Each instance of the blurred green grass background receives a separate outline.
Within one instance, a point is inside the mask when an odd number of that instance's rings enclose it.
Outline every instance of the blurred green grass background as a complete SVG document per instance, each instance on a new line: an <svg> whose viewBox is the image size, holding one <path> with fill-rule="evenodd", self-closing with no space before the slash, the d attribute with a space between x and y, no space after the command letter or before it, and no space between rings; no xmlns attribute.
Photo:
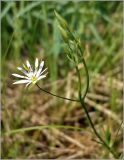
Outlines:
<svg viewBox="0 0 124 160"><path fill-rule="evenodd" d="M116 106L116 99L121 95L120 91L113 88L113 77L122 81L122 37L122 9L123 11L122 1L111 1L113 2L105 1L106 2L98 1L82 1L78 2L74 1L29 1L12 1L14 2L8 1L9 2L2 1L1 22L1 30L2 50L1 63L2 71L1 69L2 89L2 102L5 107L7 103L6 93L9 86L11 88L13 80L11 76L11 72L16 72L16 66L21 64L27 59L33 62L36 57L44 59L49 69L49 77L46 83L50 83L63 78L67 76L68 72L72 70L73 68L72 64L70 64L64 52L64 45L57 24L58 26L54 13L54 9L65 18L69 25L72 31L76 32L76 34L81 38L81 42L85 51L85 46L87 45L89 49L89 54L86 63L87 63L91 78L92 80L92 75L98 74L105 75L109 78L110 94L109 102L110 108L113 112L122 112L122 110ZM18 148L19 142L12 144L10 149L8 143L3 145L3 149L2 154L3 158L10 158L8 157L16 158L20 153ZM7 123L11 123L9 125L10 128L19 128L23 126L17 119L15 124L9 122L5 122L7 117L3 118L2 124L3 130L3 134L6 130ZM23 91L21 90L18 106L24 109L26 104L30 106L30 102L25 97ZM51 88L55 92L57 92L57 85L55 85ZM28 156L28 151L27 150L22 157ZM2 112L10 112L5 110L6 106ZM117 70L117 72L113 71ZM32 147L28 147L31 149Z"/></svg>
<svg viewBox="0 0 124 160"><path fill-rule="evenodd" d="M112 65L116 64L116 62L122 55L121 50L122 52L122 2L67 2L69 1L58 2L60 1L48 2L39 1L35 2L28 2L22 1L20 2L2 2L2 11L1 15L2 21L2 56L2 64L8 59L13 59L18 60L22 57L28 57L34 59L37 55L40 57L47 57L48 65L50 69L50 76L53 81L57 78L57 67L58 63L63 63L58 61L59 57L64 57L62 49L63 43L61 39L54 13L55 8L67 21L72 30L79 34L82 42L82 46L84 46L88 43L90 46L91 51L90 60L90 68L99 72L104 64L106 69ZM7 49L9 45L9 51Z"/></svg>

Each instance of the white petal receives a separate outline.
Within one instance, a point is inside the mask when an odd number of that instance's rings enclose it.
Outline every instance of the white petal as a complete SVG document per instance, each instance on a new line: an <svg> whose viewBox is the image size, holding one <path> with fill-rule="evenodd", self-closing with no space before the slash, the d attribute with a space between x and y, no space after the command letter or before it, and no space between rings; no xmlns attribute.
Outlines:
<svg viewBox="0 0 124 160"><path fill-rule="evenodd" d="M29 80L20 80L13 83L14 84L28 83L32 81Z"/></svg>
<svg viewBox="0 0 124 160"><path fill-rule="evenodd" d="M37 73L36 77L38 77L48 69L46 67L43 71L39 69L39 71ZM41 71L42 71L42 72L41 73Z"/></svg>
<svg viewBox="0 0 124 160"><path fill-rule="evenodd" d="M38 58L36 58L35 63L35 68L34 75L36 75L38 68L38 63L39 65Z"/></svg>
<svg viewBox="0 0 124 160"><path fill-rule="evenodd" d="M27 87L32 83L30 82L26 84L26 88Z"/></svg>
<svg viewBox="0 0 124 160"><path fill-rule="evenodd" d="M28 60L26 62L28 68L31 66Z"/></svg>
<svg viewBox="0 0 124 160"><path fill-rule="evenodd" d="M38 67L38 58L36 58L35 63L35 69L39 68Z"/></svg>
<svg viewBox="0 0 124 160"><path fill-rule="evenodd" d="M46 76L47 75L42 75L36 80L39 81L41 79L45 78Z"/></svg>
<svg viewBox="0 0 124 160"><path fill-rule="evenodd" d="M31 72L32 70L32 68L28 60L26 61L27 67L28 67Z"/></svg>
<svg viewBox="0 0 124 160"><path fill-rule="evenodd" d="M29 79L30 78L32 77L34 73L33 72L29 72L28 75Z"/></svg>
<svg viewBox="0 0 124 160"><path fill-rule="evenodd" d="M17 67L18 71L19 70L27 76L28 76L28 74L25 70L20 67Z"/></svg>
<svg viewBox="0 0 124 160"><path fill-rule="evenodd" d="M37 73L36 72L36 77L39 77L40 73L41 73L42 69L39 69Z"/></svg>
<svg viewBox="0 0 124 160"><path fill-rule="evenodd" d="M45 68L40 74L40 75L44 73L48 68Z"/></svg>
<svg viewBox="0 0 124 160"><path fill-rule="evenodd" d="M11 74L14 76L20 78L29 78L18 74Z"/></svg>
<svg viewBox="0 0 124 160"><path fill-rule="evenodd" d="M40 69L41 69L41 71L44 65L44 61L43 60L40 64L39 70Z"/></svg>
<svg viewBox="0 0 124 160"><path fill-rule="evenodd" d="M40 74L42 70L44 65L44 61L42 61L40 65L39 70L37 72L36 76L37 78Z"/></svg>
<svg viewBox="0 0 124 160"><path fill-rule="evenodd" d="M18 70L22 70L22 68L21 67L17 67Z"/></svg>

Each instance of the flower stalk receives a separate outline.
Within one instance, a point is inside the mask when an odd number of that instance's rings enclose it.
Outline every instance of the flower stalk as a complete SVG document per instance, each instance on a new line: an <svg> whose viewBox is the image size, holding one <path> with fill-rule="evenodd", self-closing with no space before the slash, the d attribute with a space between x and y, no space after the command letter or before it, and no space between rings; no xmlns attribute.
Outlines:
<svg viewBox="0 0 124 160"><path fill-rule="evenodd" d="M68 98L57 95L46 90L42 88L36 83L37 87L44 92L53 96L59 98L66 100L72 101L79 102L79 100L73 99Z"/></svg>

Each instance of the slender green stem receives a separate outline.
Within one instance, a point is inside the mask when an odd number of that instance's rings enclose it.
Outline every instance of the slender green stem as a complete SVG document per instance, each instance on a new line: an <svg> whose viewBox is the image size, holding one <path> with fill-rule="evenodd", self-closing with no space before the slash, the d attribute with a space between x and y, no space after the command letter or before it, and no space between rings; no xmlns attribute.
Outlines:
<svg viewBox="0 0 124 160"><path fill-rule="evenodd" d="M87 109L83 101L81 99L80 102L86 114L90 124L95 134L106 148L110 151L115 158L119 158L118 157L112 149L112 147L111 149L108 145L102 138L97 131L91 119Z"/></svg>
<svg viewBox="0 0 124 160"><path fill-rule="evenodd" d="M57 95L45 90L42 88L37 84L36 84L39 89L46 93L59 98L66 100L72 101L79 102L79 100L73 99L68 98Z"/></svg>
<svg viewBox="0 0 124 160"><path fill-rule="evenodd" d="M8 44L8 46L3 57L4 61L6 57L9 50L11 44L14 36L14 31L11 36L10 40Z"/></svg>
<svg viewBox="0 0 124 160"><path fill-rule="evenodd" d="M76 69L79 81L79 94L78 92L80 99L81 97L81 78L80 73L77 65L76 68Z"/></svg>
<svg viewBox="0 0 124 160"><path fill-rule="evenodd" d="M66 125L67 126L63 125L38 125L40 126L36 126L24 128L16 129L6 132L5 131L5 135L9 135L17 133L30 131L34 130L49 129L53 128L66 129L71 129L76 130L83 131L83 129L79 127L72 126Z"/></svg>
<svg viewBox="0 0 124 160"><path fill-rule="evenodd" d="M84 58L82 58L82 62L83 62L86 73L87 82L86 87L86 89L82 99L85 99L87 93L89 88L89 75L86 63L85 62ZM80 81L80 80L79 79L79 81Z"/></svg>

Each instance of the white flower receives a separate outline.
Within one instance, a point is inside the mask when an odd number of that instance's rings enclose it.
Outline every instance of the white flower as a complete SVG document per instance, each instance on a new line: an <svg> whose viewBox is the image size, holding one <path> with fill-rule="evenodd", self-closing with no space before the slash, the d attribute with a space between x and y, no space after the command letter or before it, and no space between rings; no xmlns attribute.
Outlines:
<svg viewBox="0 0 124 160"><path fill-rule="evenodd" d="M45 78L47 74L48 73L44 74L43 74L47 69L46 67L43 71L44 61L41 61L40 65L37 58L36 57L35 63L35 67L33 71L33 69L29 62L30 61L26 61L26 65L23 64L23 68L19 67L16 68L21 71L24 75L14 74L16 73L12 74L12 75L16 77L21 78L21 80L19 80L13 83L14 84L28 83L26 85L26 87L31 84L34 84L41 79Z"/></svg>

